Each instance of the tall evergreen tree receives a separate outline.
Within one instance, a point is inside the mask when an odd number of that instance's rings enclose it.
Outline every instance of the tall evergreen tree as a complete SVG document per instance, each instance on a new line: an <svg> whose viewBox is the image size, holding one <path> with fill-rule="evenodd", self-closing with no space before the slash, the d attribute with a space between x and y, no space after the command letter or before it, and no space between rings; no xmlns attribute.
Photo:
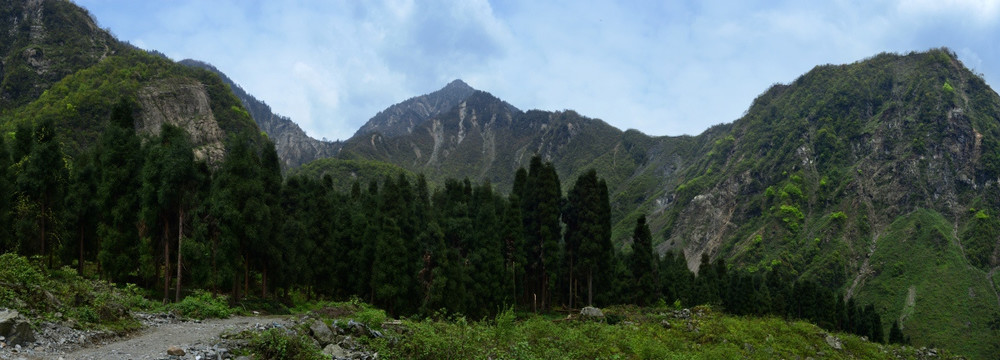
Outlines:
<svg viewBox="0 0 1000 360"><path fill-rule="evenodd" d="M570 301L576 297L576 274L585 279L588 306L593 304L593 287L595 272L599 273L602 269L606 270L614 250L610 237L610 206L604 203L607 199L607 185L598 178L595 170L591 169L579 177L568 194L566 210L563 217L566 227L565 242L568 264L571 276Z"/></svg>
<svg viewBox="0 0 1000 360"><path fill-rule="evenodd" d="M138 258L139 258L138 223L139 193L141 185L140 171L143 159L139 138L135 135L133 113L135 104L126 99L121 99L113 108L107 127L98 140L96 160L96 166L100 174L97 192L101 209L101 217L98 227L98 235L101 240L98 259L105 272L112 281L120 281L139 269Z"/></svg>
<svg viewBox="0 0 1000 360"><path fill-rule="evenodd" d="M5 139L5 136L0 135L0 253L4 253L13 250L15 246L12 229L13 225L12 221L13 201L14 188L10 170L11 166L11 159Z"/></svg>
<svg viewBox="0 0 1000 360"><path fill-rule="evenodd" d="M220 236L217 259L226 259L228 269L222 270L233 273L234 281L229 281L233 287L234 296L239 299L246 295L249 289L251 246L258 243L267 232L268 210L263 194L265 187L260 175L261 167L260 159L251 147L250 138L245 134L238 134L230 139L226 157L217 173L213 182L213 214L218 220ZM242 268L238 270L233 267Z"/></svg>
<svg viewBox="0 0 1000 360"><path fill-rule="evenodd" d="M532 301L545 310L551 303L558 267L559 243L561 236L561 193L559 179L554 167L551 163L542 163L541 158L536 155L531 160L525 185L522 212L528 257L527 270Z"/></svg>
<svg viewBox="0 0 1000 360"><path fill-rule="evenodd" d="M68 174L60 143L56 137L55 121L48 119L37 124L31 134L33 141L29 152L19 164L16 181L16 187L24 205L20 209L19 219L25 225L20 228L26 231L20 234L22 239L35 238L38 242L29 242L30 253L48 256L48 266L52 267L52 259L57 237L52 235L57 233L59 217Z"/></svg>
<svg viewBox="0 0 1000 360"><path fill-rule="evenodd" d="M97 250L97 228L99 213L98 182L97 171L92 159L94 153L86 152L79 156L73 164L65 200L65 208L67 233L72 235L75 239L76 246L66 246L65 254L77 254L77 270L80 275L84 275L84 264L86 258L95 259Z"/></svg>
<svg viewBox="0 0 1000 360"><path fill-rule="evenodd" d="M171 269L171 248L176 248L177 263L180 267L181 257L180 245L183 234L184 215L191 201L192 193L196 192L195 167L191 144L184 130L168 124L163 124L158 137L153 140L146 154L146 158L142 170L142 185L141 189L142 219L150 239L158 239L159 248L163 249L162 254L155 249L146 249L163 261L163 280L164 302L168 302L172 276ZM179 278L174 299L179 301ZM175 245L173 234L178 237ZM158 231L154 224L163 232ZM179 266L177 275L180 276Z"/></svg>
<svg viewBox="0 0 1000 360"><path fill-rule="evenodd" d="M633 236L632 252L629 263L633 285L632 290L633 301L638 305L643 306L651 304L655 302L659 292L657 288L658 278L657 270L656 266L658 262L652 246L652 237L644 215L638 218L634 229Z"/></svg>

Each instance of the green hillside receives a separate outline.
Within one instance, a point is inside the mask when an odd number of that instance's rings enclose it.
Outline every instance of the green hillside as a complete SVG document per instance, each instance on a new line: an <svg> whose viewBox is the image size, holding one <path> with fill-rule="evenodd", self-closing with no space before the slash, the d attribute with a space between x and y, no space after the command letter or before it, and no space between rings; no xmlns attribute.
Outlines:
<svg viewBox="0 0 1000 360"><path fill-rule="evenodd" d="M1000 264L996 215L1000 213L1000 97L945 48L919 53L881 54L851 64L818 66L789 84L775 85L760 95L741 119L714 127L697 136L651 137L634 130L622 131L572 112L518 111L486 93L476 93L445 114L427 121L409 134L393 136L370 134L349 139L341 156L387 162L432 178L467 178L495 183L501 191L509 191L514 170L525 165L531 154L539 154L557 168L564 191L575 177L591 167L609 183L615 241L628 252L631 226L639 215L646 214L660 253L683 252L691 270L697 270L704 254L710 259L725 259L731 268L755 272L786 268L797 278L813 280L829 288L878 305L891 318L898 319L916 344L951 344L964 353L982 358L998 340L986 323L1000 308L997 287L986 276ZM910 248L893 245L905 238L921 238L940 231L943 246ZM917 307L898 305L916 285ZM911 219L931 216L941 229ZM939 267L925 269L931 257ZM977 336L959 338L970 330Z"/></svg>

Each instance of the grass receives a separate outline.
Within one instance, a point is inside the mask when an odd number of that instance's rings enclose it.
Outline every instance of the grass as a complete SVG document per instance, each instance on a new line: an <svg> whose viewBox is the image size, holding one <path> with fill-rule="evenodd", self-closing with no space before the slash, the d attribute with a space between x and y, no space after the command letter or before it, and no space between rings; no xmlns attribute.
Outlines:
<svg viewBox="0 0 1000 360"><path fill-rule="evenodd" d="M372 341L368 344L387 359L678 359L748 358L753 359L796 358L816 357L835 359L851 359L908 358L916 357L916 349L870 343L852 335L828 333L812 324L772 317L760 318L727 316L708 307L694 307L691 319L678 318L672 309L619 306L605 309L606 317L617 319L615 325L605 321L587 321L574 316L556 319L535 315L518 318L512 310L502 312L492 319L469 323L463 316L439 320L403 320L404 330L396 333L399 341ZM826 342L828 334L838 339L842 349L836 349Z"/></svg>

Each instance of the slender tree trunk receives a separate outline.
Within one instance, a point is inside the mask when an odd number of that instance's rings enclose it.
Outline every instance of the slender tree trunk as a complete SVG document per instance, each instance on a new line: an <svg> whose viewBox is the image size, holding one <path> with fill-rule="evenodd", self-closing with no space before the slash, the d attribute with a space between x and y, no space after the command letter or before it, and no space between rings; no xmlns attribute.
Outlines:
<svg viewBox="0 0 1000 360"><path fill-rule="evenodd" d="M265 265L262 270L262 282L261 286L262 292L262 298L266 298L267 296L267 271L268 267Z"/></svg>
<svg viewBox="0 0 1000 360"><path fill-rule="evenodd" d="M249 292L249 276L248 257L244 255L244 282L243 295L248 294Z"/></svg>
<svg viewBox="0 0 1000 360"><path fill-rule="evenodd" d="M46 208L44 200L41 205L40 221L41 253L42 255L51 255L46 252L46 232L45 228L46 224ZM50 256L48 258L48 268L51 269L52 267L52 257Z"/></svg>
<svg viewBox="0 0 1000 360"><path fill-rule="evenodd" d="M593 269L591 268L588 273L588 304L589 306L593 306L593 282L592 284L593 277L592 272L593 274Z"/></svg>
<svg viewBox="0 0 1000 360"><path fill-rule="evenodd" d="M573 269L574 267L572 255L572 251L569 252L570 268L569 272L568 291L568 300L569 308L572 309L573 307Z"/></svg>
<svg viewBox="0 0 1000 360"><path fill-rule="evenodd" d="M176 286L175 293L175 302L180 302L180 294L182 279L182 252L181 250L183 234L183 216L184 212L181 208L178 212L178 233L177 266Z"/></svg>
<svg viewBox="0 0 1000 360"><path fill-rule="evenodd" d="M170 276L170 260L169 227L167 221L164 221L164 233L163 237L164 245L164 292L163 303L165 304L169 302Z"/></svg>
<svg viewBox="0 0 1000 360"><path fill-rule="evenodd" d="M82 277L84 274L84 232L83 225L79 225L78 229L80 237L79 238L79 247L78 268L78 274Z"/></svg>

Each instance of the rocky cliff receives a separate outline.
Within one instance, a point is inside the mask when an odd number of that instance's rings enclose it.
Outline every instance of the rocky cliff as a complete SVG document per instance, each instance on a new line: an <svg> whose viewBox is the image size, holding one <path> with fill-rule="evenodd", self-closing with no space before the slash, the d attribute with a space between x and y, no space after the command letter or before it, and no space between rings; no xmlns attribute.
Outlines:
<svg viewBox="0 0 1000 360"><path fill-rule="evenodd" d="M215 118L210 105L210 99L203 84L189 78L173 78L155 82L144 87L137 93L140 111L135 125L137 132L154 135L159 135L162 124L170 124L185 130L190 137L197 160L205 160L211 165L219 165L225 154L225 135Z"/></svg>
<svg viewBox="0 0 1000 360"><path fill-rule="evenodd" d="M234 95L238 98L262 131L275 143L275 147L284 169L295 168L313 160L335 156L339 151L342 143L338 141L330 141L318 140L310 137L295 123L289 118L273 113L269 105L249 94L226 75L212 65L197 60L188 59L178 62L184 65L208 70L217 74L231 88Z"/></svg>

